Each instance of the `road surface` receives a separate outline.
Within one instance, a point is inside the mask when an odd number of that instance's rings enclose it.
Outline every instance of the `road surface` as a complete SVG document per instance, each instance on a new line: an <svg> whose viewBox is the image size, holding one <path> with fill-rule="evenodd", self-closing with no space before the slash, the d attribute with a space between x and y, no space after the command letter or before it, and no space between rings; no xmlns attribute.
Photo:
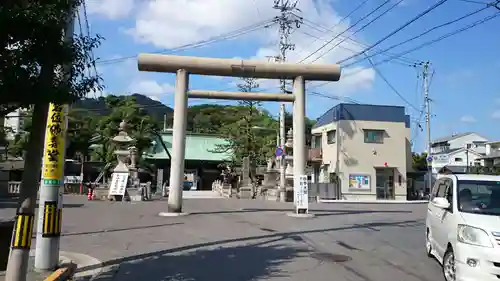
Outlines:
<svg viewBox="0 0 500 281"><path fill-rule="evenodd" d="M425 204L312 204L311 209L317 216L313 219L298 219L289 217L283 214L291 208L291 204L285 203L231 199L193 199L184 201L184 210L192 214L184 217L158 217L158 213L166 210L166 201L128 203L93 201L86 201L85 197L66 196L63 217L63 234L60 250L82 253L98 258L106 265L105 273L96 280L103 281L117 280L124 281L133 280L248 281L252 280L377 281L397 280L412 281L444 281L438 263L425 255L424 240ZM13 210L0 201L1 212L4 216Z"/></svg>

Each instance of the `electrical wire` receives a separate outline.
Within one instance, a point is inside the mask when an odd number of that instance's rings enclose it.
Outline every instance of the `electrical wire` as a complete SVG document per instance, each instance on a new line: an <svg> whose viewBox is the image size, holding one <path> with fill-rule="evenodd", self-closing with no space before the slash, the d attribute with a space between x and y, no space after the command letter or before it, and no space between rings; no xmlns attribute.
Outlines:
<svg viewBox="0 0 500 281"><path fill-rule="evenodd" d="M402 100L409 106L415 110L415 111L419 112L422 110L420 110L406 99L388 80L382 73L375 65L371 59L368 59L371 65L374 70L382 79L397 96Z"/></svg>
<svg viewBox="0 0 500 281"><path fill-rule="evenodd" d="M422 61L414 59L407 57L402 57L395 60L397 61L392 61L392 63L396 63L401 65L408 66L416 64L423 62ZM364 48L368 47L368 45L354 39L344 36L338 37L342 39L344 39L345 38L356 46ZM346 47L342 45L339 45L338 47L345 50L352 52L354 54L358 52L352 49ZM306 35L314 38L321 39L321 37L305 32L301 31L302 33ZM325 32L324 31L319 29L318 26L310 26L307 24L303 24L321 32ZM383 52L382 55L389 56L393 56L394 54L395 53L387 52ZM375 50L381 50L376 48ZM302 49L301 52L303 51Z"/></svg>
<svg viewBox="0 0 500 281"><path fill-rule="evenodd" d="M328 95L317 92L310 92L307 94L317 96L330 99L341 101L344 101L356 104L362 104L362 103L354 99L352 99L347 97L331 95Z"/></svg>
<svg viewBox="0 0 500 281"><path fill-rule="evenodd" d="M407 63L403 60L401 61L397 60L399 61L392 61L392 63L398 64L404 66L411 66L416 63L419 63L419 61L418 61L411 63ZM339 46L339 48L349 51L353 53L354 53L358 52L354 50L344 46ZM304 34L305 35L315 38L319 38L319 37L301 30L299 32ZM384 55L389 56L393 55L394 54L386 53L381 53Z"/></svg>
<svg viewBox="0 0 500 281"><path fill-rule="evenodd" d="M348 38L349 38L362 31L370 25L376 21L395 8L402 2L405 0L398 0L400 1L396 2L386 10L380 14L375 17L367 23L360 28L355 31L347 37ZM312 63L324 56L338 46L347 40L348 39L344 38L338 42L325 52L321 55L311 62Z"/></svg>
<svg viewBox="0 0 500 281"><path fill-rule="evenodd" d="M331 27L329 29L328 27L326 31L322 31L320 32L329 33L335 30L336 26L337 27L343 22L347 19L353 14L365 5L369 0L365 0L362 2L352 10L345 16L339 21ZM315 28L315 23L303 18L303 21L307 23L307 22L312 23L312 26L309 27ZM314 44L316 41L322 39L318 37L319 38L317 38L308 45L310 45Z"/></svg>
<svg viewBox="0 0 500 281"><path fill-rule="evenodd" d="M172 53L201 47L218 42L227 40L235 38L249 33L257 30L261 28L267 28L271 26L276 22L276 18L264 21L242 28L229 32L225 34L214 36L204 40L193 43L186 44L181 46L170 49L165 49L157 51L150 53ZM129 56L112 59L100 61L96 63L103 64L109 64L121 62L131 59L134 59L138 56L134 55L133 56Z"/></svg>
<svg viewBox="0 0 500 281"><path fill-rule="evenodd" d="M407 22L379 40L362 51L349 57L338 62L338 64L340 64L353 58L364 54L386 40L405 28L419 19L432 11L447 2L449 0L440 0L440 1L430 7L409 21Z"/></svg>
<svg viewBox="0 0 500 281"><path fill-rule="evenodd" d="M343 35L345 33L353 28L361 22L373 14L387 4L393 0L386 0L369 13L360 19L340 33L335 36L324 44L319 48L307 56L303 59L298 62L301 63L320 51L336 39Z"/></svg>
<svg viewBox="0 0 500 281"><path fill-rule="evenodd" d="M363 61L367 59L377 55L388 51L417 39L434 31L441 28L458 22L462 20L477 14L487 9L489 9L489 5L475 11L459 17L450 21L444 23L430 28L423 32L417 35L402 42L393 45L389 47L374 53L370 55L350 63L346 65L344 65L344 67L348 67L352 65ZM341 63L345 61L346 60L343 60L338 63Z"/></svg>
<svg viewBox="0 0 500 281"><path fill-rule="evenodd" d="M483 24L499 16L500 16L500 11L494 14L472 23L468 25L454 31L450 32L432 40L427 41L411 49L404 51L379 62L375 62L374 65L377 66L391 61L400 57L429 46L436 43L448 38L468 30L481 24ZM362 69L357 71L352 72L341 77L344 79L347 77L354 76L367 69ZM333 82L329 81L324 83L310 87L309 89L323 86Z"/></svg>

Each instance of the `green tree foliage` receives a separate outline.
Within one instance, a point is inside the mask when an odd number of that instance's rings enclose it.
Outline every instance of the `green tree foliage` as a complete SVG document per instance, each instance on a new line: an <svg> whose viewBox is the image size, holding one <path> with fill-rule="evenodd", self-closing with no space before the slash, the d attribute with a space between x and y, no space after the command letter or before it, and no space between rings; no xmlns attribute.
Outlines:
<svg viewBox="0 0 500 281"><path fill-rule="evenodd" d="M271 119L260 110L261 103L253 101L240 101L238 106L231 108L236 111L229 116L225 114L224 119L225 126L219 126L219 133L226 138L227 144L220 145L216 148L215 152L229 152L232 156L231 161L233 165L239 165L244 157L248 156L255 165L263 164L270 155L271 150L276 144L269 141L258 132L264 128L270 128L273 132ZM254 78L244 78L238 87L241 92L252 92L259 88L259 85ZM273 134L276 135L275 129Z"/></svg>
<svg viewBox="0 0 500 281"><path fill-rule="evenodd" d="M82 161L88 160L91 154L90 146L95 135L98 123L100 117L92 112L76 108L70 108L68 116L68 127L66 145L66 158L73 159L78 159Z"/></svg>
<svg viewBox="0 0 500 281"><path fill-rule="evenodd" d="M63 0L51 0L13 1L2 1L0 12L0 39L0 62L0 98L1 109L4 113L19 107L27 107L33 104L53 102L68 103L86 95L89 91L100 89L99 76L88 76L86 70L94 64L91 51L99 45L101 38L81 35L75 35L72 42L64 39L63 34L69 18L73 16L70 5L73 5L73 10L80 6L82 0L67 1ZM63 65L71 65L72 67L62 70Z"/></svg>
<svg viewBox="0 0 500 281"><path fill-rule="evenodd" d="M111 139L119 133L119 124L125 120L128 126L127 131L130 137L135 139L135 145L140 155L150 147L154 137L154 132L159 130L156 122L152 120L145 110L136 103L135 97L123 97L109 96L105 98L107 106L111 111L109 115L103 116L98 120L96 133L98 137L101 148L97 153L100 161L111 162L115 162L116 158L114 154L115 147Z"/></svg>
<svg viewBox="0 0 500 281"><path fill-rule="evenodd" d="M412 156L412 166L415 171L427 171L428 167L427 166L427 153L423 153L419 154L417 153L413 153Z"/></svg>

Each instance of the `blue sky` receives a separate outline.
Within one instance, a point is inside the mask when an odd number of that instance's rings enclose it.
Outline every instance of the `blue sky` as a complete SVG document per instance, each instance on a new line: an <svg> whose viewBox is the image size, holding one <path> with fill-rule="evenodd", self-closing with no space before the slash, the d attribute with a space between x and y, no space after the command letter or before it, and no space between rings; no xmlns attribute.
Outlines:
<svg viewBox="0 0 500 281"><path fill-rule="evenodd" d="M499 34L500 17L407 55L404 60L396 60L378 65L375 71L366 59L343 69L344 78L339 82L320 86L321 82L308 83L309 92L318 92L323 95L347 97L362 103L400 105L405 106L412 117L414 129L419 120L424 124L417 109L422 108L423 100L421 68L412 66L413 62L430 61L433 74L430 86L430 96L432 100L432 138L472 130L493 140L500 140L500 130L495 128L500 120L500 80L496 79L500 72L500 38ZM278 12L272 9L272 0L87 0L88 20L91 34L99 34L106 39L95 53L100 59L96 70L103 75L106 92L94 94L127 94L138 92L156 99L172 107L174 77L170 74L146 73L137 71L137 62L135 57L138 53L168 51L177 47L201 41L271 19ZM305 22L290 38L296 45L296 50L289 53L289 61L299 61L313 52L384 2L383 0L370 0L352 15L337 24L363 0L300 0L298 5ZM317 58L316 63L334 63L364 49L358 44L346 39L337 47L326 53L332 46L347 37L367 45L375 43L438 1L405 0L395 8L353 36L354 32L397 1L393 0L376 13L364 20L304 62L310 63ZM278 34L276 24L227 40L221 40L195 48L187 49L173 54L227 58L244 58L265 59L269 55L277 55ZM421 33L427 29L480 9L483 5L460 0L449 0L442 5L378 45L376 49L384 49ZM399 53L498 12L493 6L482 12L453 24L436 30L420 38L388 51L392 53ZM190 82L190 89L211 89L218 90L235 89L235 79L210 77L193 77ZM315 119L337 103L335 99L309 94L307 98L307 116ZM425 133L413 129L414 149L421 152L425 144ZM277 83L270 81L260 81L261 89L277 92ZM277 115L279 105L275 103L265 103L264 107ZM225 101L191 100L189 104L214 103L230 104ZM378 74L379 71L405 99L401 99ZM387 56L381 54L371 58L374 63L384 60ZM347 63L364 58L360 55ZM84 16L82 10L80 17L83 23ZM324 32L334 26L332 32ZM368 55L376 53L373 49Z"/></svg>

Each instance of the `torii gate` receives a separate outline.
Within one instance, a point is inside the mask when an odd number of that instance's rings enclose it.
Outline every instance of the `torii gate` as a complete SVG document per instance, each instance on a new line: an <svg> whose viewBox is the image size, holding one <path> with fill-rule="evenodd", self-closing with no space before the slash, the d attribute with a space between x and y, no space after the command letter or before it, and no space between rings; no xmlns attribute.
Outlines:
<svg viewBox="0 0 500 281"><path fill-rule="evenodd" d="M341 73L340 66L335 64L308 64L274 63L259 61L178 56L151 54L139 54L138 59L138 71L162 72L167 73L176 73L173 128L172 154L170 172L170 186L167 212L161 215L182 215L182 186L184 177L187 115L188 98L270 101L293 102L293 148L294 154L293 163L295 176L305 175L306 166L305 113L305 88L306 80L315 81L339 81ZM275 79L293 79L293 94L248 92L230 92L199 90L189 90L189 74L234 77L245 77ZM296 213L307 213L307 209L301 210L296 209Z"/></svg>

